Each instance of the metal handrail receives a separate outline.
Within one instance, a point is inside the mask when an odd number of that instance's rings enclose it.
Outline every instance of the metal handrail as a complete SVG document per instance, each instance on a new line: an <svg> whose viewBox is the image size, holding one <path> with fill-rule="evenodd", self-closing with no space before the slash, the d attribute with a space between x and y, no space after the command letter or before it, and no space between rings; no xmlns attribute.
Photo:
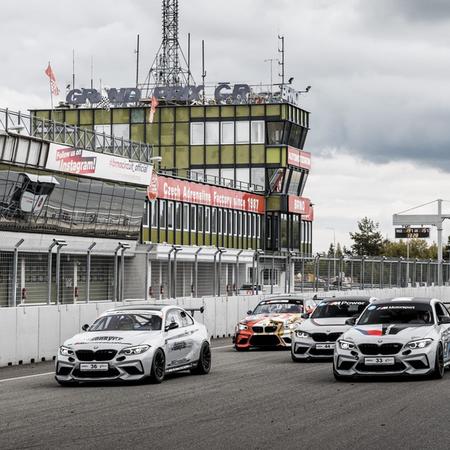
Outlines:
<svg viewBox="0 0 450 450"><path fill-rule="evenodd" d="M110 135L47 119L42 119L32 115L0 108L0 128L7 132L37 138L51 142L55 142L100 153L105 153L123 157L142 162L149 162L154 148L149 144L127 140Z"/></svg>

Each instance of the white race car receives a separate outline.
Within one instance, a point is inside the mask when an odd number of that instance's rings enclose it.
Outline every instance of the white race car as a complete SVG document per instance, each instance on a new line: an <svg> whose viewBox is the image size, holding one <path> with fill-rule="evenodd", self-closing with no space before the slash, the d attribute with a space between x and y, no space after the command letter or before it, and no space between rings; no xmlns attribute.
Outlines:
<svg viewBox="0 0 450 450"><path fill-rule="evenodd" d="M350 318L359 316L374 298L366 296L345 296L334 298L336 297L322 299L314 310L311 315L305 314L301 316L307 320L297 324L292 332L291 357L294 362L312 359L317 359L332 358L336 341L351 326L346 324L346 320Z"/></svg>
<svg viewBox="0 0 450 450"><path fill-rule="evenodd" d="M444 369L450 362L450 316L445 306L438 299L414 298L407 297L384 300L377 300L370 304L356 321L349 319L347 323L357 322L338 339L334 354L333 367L335 378L339 380L356 376L393 375L430 375L436 378L442 378L444 374Z"/></svg>
<svg viewBox="0 0 450 450"><path fill-rule="evenodd" d="M177 306L163 305L136 305L120 307L107 311L98 317L92 325L83 325L83 332L69 339L60 347L56 362L56 381L62 385L69 385L81 382L116 380L128 380L133 381L147 378L153 382L159 383L163 380L166 373L184 370L188 370L196 374L208 374L211 367L210 339L205 326L197 321L185 310Z"/></svg>

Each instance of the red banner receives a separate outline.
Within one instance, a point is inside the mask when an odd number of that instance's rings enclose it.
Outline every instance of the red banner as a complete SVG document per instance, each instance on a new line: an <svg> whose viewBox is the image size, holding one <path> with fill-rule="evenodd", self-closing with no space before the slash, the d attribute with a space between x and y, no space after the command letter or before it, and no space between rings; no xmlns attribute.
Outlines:
<svg viewBox="0 0 450 450"><path fill-rule="evenodd" d="M199 204L215 207L227 208L262 214L265 212L265 196L214 186L160 176L158 178L158 198L177 201Z"/></svg>
<svg viewBox="0 0 450 450"><path fill-rule="evenodd" d="M309 198L301 197L292 195L288 195L288 212L296 214L301 214L303 220L310 221L314 221L314 212Z"/></svg>
<svg viewBox="0 0 450 450"><path fill-rule="evenodd" d="M289 146L287 150L287 164L291 165L309 170L311 169L311 153L300 150L293 147Z"/></svg>

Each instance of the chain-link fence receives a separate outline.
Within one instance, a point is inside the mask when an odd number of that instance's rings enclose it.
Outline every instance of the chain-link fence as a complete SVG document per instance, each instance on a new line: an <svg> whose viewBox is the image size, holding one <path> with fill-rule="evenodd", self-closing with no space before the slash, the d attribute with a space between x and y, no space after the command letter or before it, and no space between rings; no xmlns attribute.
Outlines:
<svg viewBox="0 0 450 450"><path fill-rule="evenodd" d="M63 304L99 301L118 301L130 299L162 299L182 297L220 296L328 291L438 285L439 269L437 262L432 261L379 258L330 258L326 257L304 258L292 255L282 256L268 256L260 252L227 250L214 248L183 248L175 246L141 246L136 250L120 245L112 252L97 252L94 246L85 252L71 252L70 247L56 242L45 252L33 252L21 251L19 244L11 251L0 251L0 306L13 306L27 304ZM445 261L442 265L443 285L450 285L450 263ZM160 251L161 247L167 248L165 252Z"/></svg>

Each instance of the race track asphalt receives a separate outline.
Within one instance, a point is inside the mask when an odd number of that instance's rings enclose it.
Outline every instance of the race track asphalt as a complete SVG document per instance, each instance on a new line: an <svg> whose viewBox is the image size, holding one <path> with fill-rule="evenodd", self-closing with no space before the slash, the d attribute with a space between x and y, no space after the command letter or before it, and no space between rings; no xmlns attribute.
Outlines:
<svg viewBox="0 0 450 450"><path fill-rule="evenodd" d="M19 448L84 449L144 448L149 449L374 449L438 449L450 448L450 372L443 380L435 381L422 380L335 382L330 363L292 363L288 351L256 351L237 353L231 348L229 340L214 341L213 369L208 376L194 376L187 373L169 376L161 385L101 385L65 388L58 386L49 372L53 368L49 363L0 369L0 446L2 450Z"/></svg>

